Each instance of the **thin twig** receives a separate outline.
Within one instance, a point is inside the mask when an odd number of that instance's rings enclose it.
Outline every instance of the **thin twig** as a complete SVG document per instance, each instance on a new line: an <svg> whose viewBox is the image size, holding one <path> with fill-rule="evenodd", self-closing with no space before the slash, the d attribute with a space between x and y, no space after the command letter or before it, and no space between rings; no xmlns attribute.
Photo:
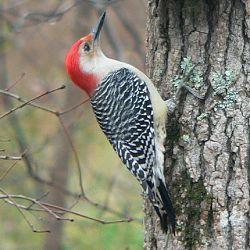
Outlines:
<svg viewBox="0 0 250 250"><path fill-rule="evenodd" d="M25 99L16 94L10 92L5 90L1 90L0 88L0 94L2 94L13 98L23 103L27 103L27 105L32 106L34 107L42 110L53 114L57 116L63 115L72 111L76 109L90 100L89 98L84 100L70 108L66 110L61 111L57 111L41 105L34 102L29 102L28 104L28 100Z"/></svg>
<svg viewBox="0 0 250 250"><path fill-rule="evenodd" d="M24 78L25 74L24 71L19 78L12 84L6 88L5 87L5 91L8 91L15 86Z"/></svg>
<svg viewBox="0 0 250 250"><path fill-rule="evenodd" d="M0 155L0 160L13 160L17 161L18 160L22 160L22 156L12 156L4 155Z"/></svg>
<svg viewBox="0 0 250 250"><path fill-rule="evenodd" d="M78 171L79 177L79 183L81 191L81 195L84 196L85 196L85 194L82 181L82 175L80 162L76 149L74 145L71 137L61 117L59 115L58 117L59 121L63 129L67 139L70 145L75 158L75 160L77 164Z"/></svg>
<svg viewBox="0 0 250 250"><path fill-rule="evenodd" d="M11 196L7 194L9 193L7 193L2 189L0 187L0 192L1 192L8 197L5 198L7 198L13 203L24 219L28 225L29 225L33 232L40 233L47 233L51 231L48 230L37 230L34 226L28 219L22 210L15 201L15 200L11 198L13 197L9 197Z"/></svg>
<svg viewBox="0 0 250 250"><path fill-rule="evenodd" d="M65 85L63 85L61 86L56 88L49 91L47 91L29 100L18 106L14 108L13 108L7 112L0 116L0 120L1 119L7 116L13 112L21 108L22 108L27 105L33 101L38 99L44 96L54 92L65 88Z"/></svg>
<svg viewBox="0 0 250 250"><path fill-rule="evenodd" d="M131 218L127 218L118 220L108 221L84 215L78 212L72 211L68 209L55 205L44 202L40 202L37 200L26 196L20 195L12 195L5 193L1 192L5 195L0 195L0 199L12 199L12 203L8 202L10 204L16 206L20 209L28 210L41 211L46 212L50 214L57 219L61 220L65 220L66 219L59 216L55 213L61 212L70 214L90 220L103 224L114 224L119 223L130 222L134 220ZM30 209L30 206L27 207L16 203L13 199L17 199L26 200L31 202L34 203L40 207L42 208L38 210L36 209ZM72 219L69 221L73 221Z"/></svg>
<svg viewBox="0 0 250 250"><path fill-rule="evenodd" d="M5 197L1 196L0 195L0 199L4 199L9 198L15 199L16 198L26 200L31 202L35 204L40 207L44 211L51 215L58 220L62 220L69 221L73 222L73 219L67 218L62 217L57 215L53 210L49 209L49 206L47 206L47 203L45 203L41 202L36 199L31 198L26 196L20 195L10 195L5 192L4 194L8 196L8 197L3 198ZM26 210L31 210L29 205L27 208L26 206ZM19 205L14 201L13 200L11 201L15 204L13 205ZM0 187L0 191L3 193L1 189Z"/></svg>
<svg viewBox="0 0 250 250"><path fill-rule="evenodd" d="M8 91L2 90L0 88L0 94L4 94L5 95L13 98L19 101L19 102L26 103L28 104L26 105L32 106L34 107L50 113L57 115L58 112L54 110L48 108L41 105L37 104L33 102L27 102L29 101L19 96Z"/></svg>
<svg viewBox="0 0 250 250"><path fill-rule="evenodd" d="M71 211L67 209L54 205L53 205L46 203L42 203L44 202L40 203L43 204L45 206L58 210L78 216L84 218L101 223L102 224L112 224L124 222L130 222L133 220L130 218L125 219L110 221L106 221L99 219L87 216L77 212Z"/></svg>
<svg viewBox="0 0 250 250"><path fill-rule="evenodd" d="M0 182L4 179L11 170L17 165L18 161L16 161L1 175L0 180Z"/></svg>
<svg viewBox="0 0 250 250"><path fill-rule="evenodd" d="M36 181L40 182L57 189L63 193L67 195L78 199L80 196L81 200L87 201L90 205L91 205L103 210L107 211L115 215L120 216L124 216L124 214L113 209L105 205L100 204L89 199L85 194L81 192L81 194L74 192L71 191L57 184L52 181L45 179L34 172L32 168L29 167L29 173ZM66 110L61 112L52 110L42 106L33 102L26 104L50 113L55 115L58 117L67 113L79 107L88 101L90 100L89 99L85 100L84 100L78 104ZM81 168L79 158L76 151L71 138L68 132L67 131L67 127L63 124L60 125L64 125L63 130L71 144L72 150L74 154L77 164L79 174L81 172ZM1 90L0 89L0 93L4 94L8 96L16 99L21 102L28 102L25 99L15 94ZM82 182L82 177L79 177L79 182L83 183ZM26 162L29 160L26 156L25 160ZM33 165L29 162L29 166ZM83 185L82 185L81 190L82 192L83 186Z"/></svg>
<svg viewBox="0 0 250 250"><path fill-rule="evenodd" d="M81 197L82 200L86 201L91 205L104 210L108 211L113 214L120 216L123 216L123 213L116 211L113 209L104 205L98 203L91 200L84 194L83 190L83 186L81 183L81 194L75 193L70 191L59 185L58 185L52 181L47 180L38 175L31 169L30 168L29 173L36 181L37 181L53 187L57 189L67 195L77 198ZM65 114L79 107L88 101L90 100L88 99L84 100L80 103L66 110L61 112L50 109L42 106L33 102L28 103L27 105L29 105L47 112L51 113L55 115L59 118L60 116ZM78 156L72 140L68 132L66 127L62 121L62 119L59 120L63 128L63 130L68 139L70 143L77 163L78 171L80 174L81 172L81 168L79 158ZM25 102L27 103L28 101L17 95L3 90L0 90L0 94L1 93L16 99L21 102ZM79 182L82 183L82 177L79 176Z"/></svg>
<svg viewBox="0 0 250 250"><path fill-rule="evenodd" d="M15 160L16 161L24 159L23 158L23 157L27 151L26 149L20 156L12 156L4 155L0 155L0 160Z"/></svg>
<svg viewBox="0 0 250 250"><path fill-rule="evenodd" d="M83 101L78 104L77 104L74 106L70 108L65 110L66 111L59 112L59 115L63 115L72 111L84 104L90 100L90 98L84 100Z"/></svg>
<svg viewBox="0 0 250 250"><path fill-rule="evenodd" d="M44 198L50 193L48 192L47 192L41 196L35 200L39 201ZM30 210L35 203L33 201L28 207L27 205L27 210Z"/></svg>
<svg viewBox="0 0 250 250"><path fill-rule="evenodd" d="M58 220L62 220L69 221L73 222L74 220L69 218L65 218L57 215L55 212L48 208L48 206L43 204L43 203L38 201L34 199L33 200L34 203L42 208L48 213L53 216Z"/></svg>

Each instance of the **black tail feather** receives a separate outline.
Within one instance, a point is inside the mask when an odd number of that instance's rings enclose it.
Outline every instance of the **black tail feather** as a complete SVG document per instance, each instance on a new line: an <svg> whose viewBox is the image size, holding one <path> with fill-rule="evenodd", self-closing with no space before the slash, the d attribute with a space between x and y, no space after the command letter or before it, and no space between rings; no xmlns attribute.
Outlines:
<svg viewBox="0 0 250 250"><path fill-rule="evenodd" d="M168 228L170 227L172 233L175 234L176 218L174 209L170 198L169 193L164 183L159 178L159 184L158 188L161 199L163 203L163 211L160 211L159 207L154 206L155 209L160 219L162 230L163 228L163 231L167 232Z"/></svg>

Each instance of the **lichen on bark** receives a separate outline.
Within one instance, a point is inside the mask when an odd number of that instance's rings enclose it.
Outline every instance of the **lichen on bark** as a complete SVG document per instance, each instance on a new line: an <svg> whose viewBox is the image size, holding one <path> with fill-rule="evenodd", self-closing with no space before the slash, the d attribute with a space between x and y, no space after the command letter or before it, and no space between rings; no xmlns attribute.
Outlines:
<svg viewBox="0 0 250 250"><path fill-rule="evenodd" d="M191 58L195 62L201 62L198 68L202 75L205 84L199 87L200 94L205 96L205 100L201 101L186 93L181 96L181 101L177 112L169 118L167 129L166 154L165 161L166 179L170 186L173 202L176 210L178 222L176 236L165 235L161 232L157 218L146 201L145 206L146 213L145 222L145 249L247 249L249 245L249 138L250 116L250 93L249 74L250 50L249 46L250 34L250 5L248 1L232 0L223 0L219 1L211 0L148 0L147 47L147 57L148 73L164 99L170 98L175 91L170 81L181 73L181 63L184 58ZM225 93L220 92L216 87L220 87Z"/></svg>

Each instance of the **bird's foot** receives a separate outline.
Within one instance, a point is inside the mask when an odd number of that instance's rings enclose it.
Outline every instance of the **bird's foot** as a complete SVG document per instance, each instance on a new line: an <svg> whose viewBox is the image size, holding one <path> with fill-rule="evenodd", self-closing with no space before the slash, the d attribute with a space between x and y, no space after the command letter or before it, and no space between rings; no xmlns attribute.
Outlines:
<svg viewBox="0 0 250 250"><path fill-rule="evenodd" d="M175 110L177 105L176 100L175 98L170 98L172 99L169 99L165 101L166 105L167 105L168 113L173 114Z"/></svg>

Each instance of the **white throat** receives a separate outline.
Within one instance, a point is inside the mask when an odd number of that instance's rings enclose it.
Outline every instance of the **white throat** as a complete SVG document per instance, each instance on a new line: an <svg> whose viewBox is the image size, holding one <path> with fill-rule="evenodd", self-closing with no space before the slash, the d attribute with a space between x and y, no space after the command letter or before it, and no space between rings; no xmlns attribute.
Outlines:
<svg viewBox="0 0 250 250"><path fill-rule="evenodd" d="M100 81L108 74L111 72L121 68L122 67L122 63L118 61L111 59L105 56L101 50L98 50L95 55L90 58L85 56L80 57L80 69L84 72L88 74L92 74L96 76Z"/></svg>

